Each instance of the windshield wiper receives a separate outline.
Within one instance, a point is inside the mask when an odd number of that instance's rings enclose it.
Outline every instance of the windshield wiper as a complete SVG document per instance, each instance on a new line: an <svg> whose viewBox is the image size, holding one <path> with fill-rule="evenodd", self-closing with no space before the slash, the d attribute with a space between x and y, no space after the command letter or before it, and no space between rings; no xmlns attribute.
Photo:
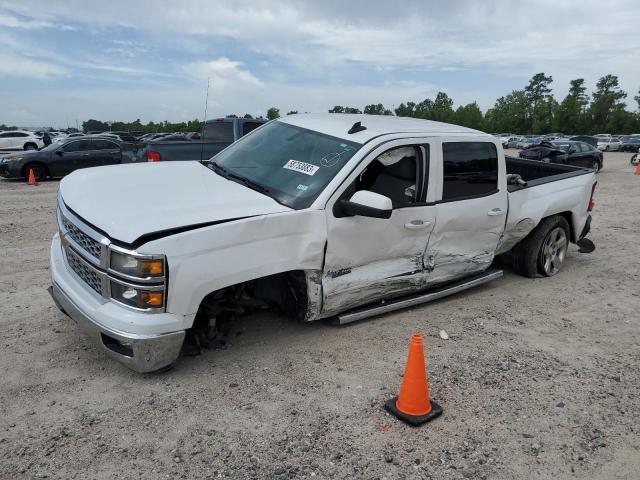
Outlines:
<svg viewBox="0 0 640 480"><path fill-rule="evenodd" d="M227 173L228 178L234 179L240 182L249 188L253 189L262 193L268 193L270 189L254 181L240 175L233 173Z"/></svg>
<svg viewBox="0 0 640 480"><path fill-rule="evenodd" d="M227 170L218 164L214 161L210 161L207 166L215 172L225 178L229 178L229 174Z"/></svg>
<svg viewBox="0 0 640 480"><path fill-rule="evenodd" d="M268 193L269 189L262 185L245 177L235 173L232 173L223 167L218 164L214 161L210 161L208 164L208 168L212 169L213 171L227 179L231 179L248 187L262 193Z"/></svg>

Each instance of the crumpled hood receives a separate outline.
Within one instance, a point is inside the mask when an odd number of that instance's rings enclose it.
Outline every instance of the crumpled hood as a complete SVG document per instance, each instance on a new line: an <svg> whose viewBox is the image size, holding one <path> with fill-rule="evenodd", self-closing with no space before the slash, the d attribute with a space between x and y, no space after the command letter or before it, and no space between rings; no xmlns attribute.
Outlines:
<svg viewBox="0 0 640 480"><path fill-rule="evenodd" d="M60 190L65 205L89 223L106 233L113 239L130 244L143 235L190 226L291 210L267 196L220 176L200 163L194 162L143 163L119 165L78 170L62 180Z"/></svg>

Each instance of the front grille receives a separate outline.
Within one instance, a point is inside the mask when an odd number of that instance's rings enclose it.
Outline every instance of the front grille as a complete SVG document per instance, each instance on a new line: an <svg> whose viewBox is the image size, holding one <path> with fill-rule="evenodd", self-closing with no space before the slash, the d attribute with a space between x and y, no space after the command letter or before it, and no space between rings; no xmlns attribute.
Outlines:
<svg viewBox="0 0 640 480"><path fill-rule="evenodd" d="M101 244L87 235L79 229L63 215L61 215L62 226L73 240L84 250L96 259L100 259L101 249Z"/></svg>
<svg viewBox="0 0 640 480"><path fill-rule="evenodd" d="M74 251L70 248L65 249L68 264L72 271L92 289L102 297L102 283L100 275L92 268L86 265Z"/></svg>

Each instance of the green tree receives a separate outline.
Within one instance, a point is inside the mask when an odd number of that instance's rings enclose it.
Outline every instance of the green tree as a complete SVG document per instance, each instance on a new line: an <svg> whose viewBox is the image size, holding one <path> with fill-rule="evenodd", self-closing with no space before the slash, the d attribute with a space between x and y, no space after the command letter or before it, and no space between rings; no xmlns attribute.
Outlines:
<svg viewBox="0 0 640 480"><path fill-rule="evenodd" d="M592 101L589 109L591 133L600 133L606 131L615 132L614 128L618 128L622 117L621 111L627 106L621 101L628 95L620 89L619 84L618 77L614 75L608 74L597 81L596 90L592 95Z"/></svg>
<svg viewBox="0 0 640 480"><path fill-rule="evenodd" d="M389 110L384 107L383 104L379 103L380 104L372 104L365 106L363 112L364 114L377 115L393 115L393 113Z"/></svg>
<svg viewBox="0 0 640 480"><path fill-rule="evenodd" d="M529 102L528 109L528 131L535 134L546 133L551 132L554 109L558 106L551 94L552 90L550 86L553 80L551 76L547 76L543 73L537 73L530 79L529 83L524 89L525 94Z"/></svg>
<svg viewBox="0 0 640 480"><path fill-rule="evenodd" d="M267 110L267 119L271 120L276 119L280 117L280 113L279 109L275 107L272 107Z"/></svg>
<svg viewBox="0 0 640 480"><path fill-rule="evenodd" d="M401 117L415 117L415 110L416 106L415 102L408 102L406 103L401 103L396 109L395 107L395 112L396 116Z"/></svg>
<svg viewBox="0 0 640 480"><path fill-rule="evenodd" d="M363 112L359 109L354 107L346 107L337 105L332 108L333 109L328 110L328 113L337 113L356 114L360 114Z"/></svg>
<svg viewBox="0 0 640 480"><path fill-rule="evenodd" d="M587 125L587 118L586 111L588 103L588 98L586 94L585 80L581 78L577 79L571 80L568 94L558 107L554 118L553 129L565 133L580 133L588 130Z"/></svg>
<svg viewBox="0 0 640 480"><path fill-rule="evenodd" d="M453 116L453 123L470 128L477 129L482 129L484 118L481 110L476 102L474 102L463 106L462 105L457 108Z"/></svg>
<svg viewBox="0 0 640 480"><path fill-rule="evenodd" d="M243 117L243 118L248 119L253 119L253 116L250 114L246 113Z"/></svg>
<svg viewBox="0 0 640 480"><path fill-rule="evenodd" d="M498 98L493 108L489 109L485 116L485 128L493 132L507 132L530 133L531 124L528 115L530 101L524 90L515 90L508 95Z"/></svg>
<svg viewBox="0 0 640 480"><path fill-rule="evenodd" d="M453 100L444 92L438 92L432 106L431 113L431 119L436 121L445 122L452 122L454 115L453 104Z"/></svg>

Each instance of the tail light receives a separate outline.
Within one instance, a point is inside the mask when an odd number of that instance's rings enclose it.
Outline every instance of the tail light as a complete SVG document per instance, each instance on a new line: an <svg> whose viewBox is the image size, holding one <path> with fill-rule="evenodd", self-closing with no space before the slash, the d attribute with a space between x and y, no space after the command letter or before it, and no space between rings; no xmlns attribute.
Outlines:
<svg viewBox="0 0 640 480"><path fill-rule="evenodd" d="M597 185L597 182L595 182L592 187L591 195L589 200L587 212L591 212L595 206L594 197L595 190Z"/></svg>
<svg viewBox="0 0 640 480"><path fill-rule="evenodd" d="M148 162L157 162L161 161L161 157L160 153L157 152L152 150L147 150L146 154L146 158Z"/></svg>

